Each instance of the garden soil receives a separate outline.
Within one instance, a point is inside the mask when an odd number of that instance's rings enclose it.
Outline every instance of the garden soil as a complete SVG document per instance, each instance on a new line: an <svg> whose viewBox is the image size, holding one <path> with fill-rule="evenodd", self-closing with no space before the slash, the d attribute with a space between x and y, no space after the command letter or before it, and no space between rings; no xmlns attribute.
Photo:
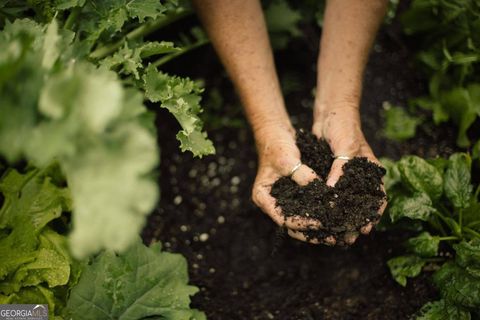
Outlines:
<svg viewBox="0 0 480 320"><path fill-rule="evenodd" d="M296 134L296 142L300 150L302 163L313 169L319 177L305 186L299 186L289 177L282 177L273 184L270 194L276 199L276 203L286 217L300 217L318 220L323 226L319 229L309 229L301 231L308 240L315 240L322 243L325 237L333 236L336 240L336 245L346 245L344 240L346 233L359 232L362 227L374 222L378 222L380 218L379 210L382 204L386 200L386 196L382 189L382 178L386 173L385 169L372 162L368 161L367 158L357 157L345 163L342 168L343 174L334 187L327 186L326 182L329 171L333 162L333 154L325 140L319 140L310 132L300 129Z"/></svg>
<svg viewBox="0 0 480 320"><path fill-rule="evenodd" d="M157 121L159 139L161 146L161 202L149 219L143 234L144 242L161 241L165 250L184 254L188 261L191 283L199 287L201 291L193 297L192 305L206 312L208 318L213 320L296 319L343 320L406 320L427 301L437 298L437 294L429 280L429 274L410 280L405 288L393 281L385 264L388 259L402 253L402 241L409 237L405 232L392 230L384 232L380 226L368 236L361 236L352 246L344 247L305 244L290 238L251 202L251 188L255 177L257 163L253 137L243 118L232 88L212 49L207 46L191 55L180 58L182 68L170 70L182 75L205 78L206 87L204 103L207 130L216 147L216 155L194 160L190 153L181 153L174 135L180 128L166 110L161 111ZM381 134L382 119L381 108L383 101L405 105L408 98L422 93L426 90L411 63L413 58L399 32L399 26L394 23L380 33L366 70L361 110L363 130L377 157L387 156L395 159L409 153L426 157L452 154L455 136L452 129L423 126L413 140L403 143L387 141ZM305 28L306 39L295 41L287 50L276 55L280 75L294 126L308 128L311 124L312 101L311 90L315 84L315 66L319 30ZM218 88L223 98L219 105L218 98L208 94ZM291 86L294 77L300 79L301 86Z"/></svg>

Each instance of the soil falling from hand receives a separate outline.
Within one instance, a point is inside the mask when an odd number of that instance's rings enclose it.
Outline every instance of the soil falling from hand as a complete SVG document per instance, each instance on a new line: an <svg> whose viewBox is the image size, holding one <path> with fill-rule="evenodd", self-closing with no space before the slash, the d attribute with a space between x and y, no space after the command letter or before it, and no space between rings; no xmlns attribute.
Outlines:
<svg viewBox="0 0 480 320"><path fill-rule="evenodd" d="M344 239L346 233L357 232L364 226L371 222L375 222L380 218L378 211L385 198L385 194L381 187L385 169L362 157L357 157L345 163L343 167L343 174L334 187L329 187L325 183L333 161L332 153L326 141L317 139L313 134L300 130L297 134L297 143L302 155L302 162L314 170L321 179L317 179L303 187L298 185L288 177L282 177L273 184L271 194L276 200L277 206L281 207L284 216L297 216L320 220L322 228L318 230L311 229L302 231L308 240L315 239L321 241L328 236L335 236L337 245L345 245Z"/></svg>

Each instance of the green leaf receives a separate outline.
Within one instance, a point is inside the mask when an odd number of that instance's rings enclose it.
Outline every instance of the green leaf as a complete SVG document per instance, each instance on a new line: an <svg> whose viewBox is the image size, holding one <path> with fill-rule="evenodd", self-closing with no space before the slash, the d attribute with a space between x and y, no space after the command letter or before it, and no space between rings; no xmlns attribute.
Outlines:
<svg viewBox="0 0 480 320"><path fill-rule="evenodd" d="M384 135L389 139L399 141L404 141L409 139L415 136L417 126L422 123L422 118L414 117L408 114L404 108L391 105L388 101L383 103L385 120Z"/></svg>
<svg viewBox="0 0 480 320"><path fill-rule="evenodd" d="M200 94L202 90L191 80L168 75L164 73L157 71L153 65L149 65L143 78L146 97L153 102L161 102L160 106L169 110L176 118L182 128L177 137L181 144L182 151L190 150L196 156L202 157L204 155L214 154L215 150L211 141L207 138L206 133L201 131L203 124L198 115L202 112L200 105Z"/></svg>
<svg viewBox="0 0 480 320"><path fill-rule="evenodd" d="M129 18L125 0L92 0L86 2L85 6L82 8L81 15L76 19L78 32L77 33L88 47L90 49L101 36L105 36L107 39L111 39L116 33L120 31Z"/></svg>
<svg viewBox="0 0 480 320"><path fill-rule="evenodd" d="M442 175L443 176L445 170L449 164L449 160L438 156L435 158L426 160L429 164L433 165Z"/></svg>
<svg viewBox="0 0 480 320"><path fill-rule="evenodd" d="M298 23L303 19L300 12L292 9L286 1L282 0L280 1L273 1L270 5L265 11L265 17L269 32L286 32L293 36L297 36L301 35L301 31L298 27Z"/></svg>
<svg viewBox="0 0 480 320"><path fill-rule="evenodd" d="M143 22L147 18L155 19L159 17L163 16L166 9L162 2L157 0L131 0L126 3L126 7L128 12L131 17L137 17L139 20L139 22Z"/></svg>
<svg viewBox="0 0 480 320"><path fill-rule="evenodd" d="M473 187L471 184L471 159L469 155L462 153L456 153L450 156L448 166L444 176L444 188L445 194L456 208L464 208L468 207L470 203L470 199L472 195Z"/></svg>
<svg viewBox="0 0 480 320"><path fill-rule="evenodd" d="M458 130L457 143L460 147L467 147L470 145L470 141L467 135L467 131L474 122L478 115L476 107L472 102L468 89L458 87L441 93L439 100L443 107L450 116L454 122L459 128Z"/></svg>
<svg viewBox="0 0 480 320"><path fill-rule="evenodd" d="M406 186L410 188L414 192L424 192L434 200L441 197L443 190L443 180L441 175L438 170L423 159L416 156L404 156L398 163L398 168L402 177L402 180Z"/></svg>
<svg viewBox="0 0 480 320"><path fill-rule="evenodd" d="M161 252L159 244L147 248L138 240L136 244L119 256L111 252L102 252L84 271L77 286L72 289L67 305L68 315L75 319L102 319L107 318L127 320L150 318L175 319L205 319L204 314L189 308L190 296L196 293L199 289L188 285L188 277L186 261L181 255Z"/></svg>
<svg viewBox="0 0 480 320"><path fill-rule="evenodd" d="M384 185L387 192L395 185L401 181L401 178L400 173L396 164L393 160L386 158L381 158L380 160L382 164L382 165L386 170L386 174L383 179Z"/></svg>
<svg viewBox="0 0 480 320"><path fill-rule="evenodd" d="M478 140L472 148L472 159L476 160L480 160L480 140Z"/></svg>
<svg viewBox="0 0 480 320"><path fill-rule="evenodd" d="M470 320L471 316L469 312L462 309L454 305L449 303L444 300L440 300L428 303L423 306L420 311L420 315L415 318L417 320Z"/></svg>
<svg viewBox="0 0 480 320"><path fill-rule="evenodd" d="M407 283L407 277L415 277L420 274L421 271L426 262L421 258L417 256L413 255L409 255L405 256L401 256L388 260L387 264L394 279L401 285L405 287Z"/></svg>
<svg viewBox="0 0 480 320"><path fill-rule="evenodd" d="M100 64L109 69L118 69L118 73L128 75L133 75L136 79L140 79L140 71L143 70L143 59L155 55L176 52L180 51L181 49L173 46L175 45L171 42L148 42L129 48L127 43L120 49L112 55L102 60Z"/></svg>
<svg viewBox="0 0 480 320"><path fill-rule="evenodd" d="M442 106L437 100L432 100L431 98L423 97L422 98L418 98L410 100L410 101L413 105L417 105L421 108L425 110L429 110L433 112L433 117L434 123L438 125L439 124L448 121L450 118L449 114Z"/></svg>
<svg viewBox="0 0 480 320"><path fill-rule="evenodd" d="M115 74L103 69L97 69L89 64L77 63L70 68L62 71L49 78L42 91L39 103L39 110L42 114L44 120L34 128L30 139L25 142L25 154L38 165L43 165L57 158L66 175L75 205L73 212L73 231L70 236L72 252L75 256L81 258L104 247L119 250L125 249L134 239L143 226L146 216L154 208L158 195L158 187L149 175L158 162L157 146L154 133L150 131L150 125L144 123L145 108L137 97L139 92L129 93L136 99L125 99L125 92Z"/></svg>
<svg viewBox="0 0 480 320"><path fill-rule="evenodd" d="M475 277L470 274L464 269L452 262L447 262L435 273L433 278L436 285L440 290L441 295L443 299L452 304L454 304L460 307L476 310L480 309L480 277Z"/></svg>
<svg viewBox="0 0 480 320"><path fill-rule="evenodd" d="M68 190L53 185L50 177L45 174L50 168L43 171L37 170L30 171L25 174L21 174L14 170L9 170L2 178L0 182L0 189L4 198L4 202L0 212L0 229L7 228L11 231L4 237L0 238L0 279L4 281L0 282L0 293L10 295L15 293L20 294L23 287L30 286L35 286L46 283L50 288L66 284L70 274L70 259L67 255L64 247L65 237L52 234L49 229L45 227L47 223L59 217L63 210L70 210L70 198Z"/></svg>
<svg viewBox="0 0 480 320"><path fill-rule="evenodd" d="M428 221L431 215L435 213L436 209L433 207L432 200L424 193L416 193L412 196L400 196L395 199L394 200L389 210L390 217L393 223L404 217L417 220Z"/></svg>
<svg viewBox="0 0 480 320"><path fill-rule="evenodd" d="M40 248L35 257L35 261L23 265L16 271L14 280L21 282L23 286L33 286L46 282L51 289L53 287L67 284L70 274L70 267L67 259L54 250L42 248Z"/></svg>
<svg viewBox="0 0 480 320"><path fill-rule="evenodd" d="M416 237L410 238L407 242L407 246L411 252L419 256L427 258L436 256L438 252L439 243L440 243L439 237L435 236L431 236L428 232L425 231Z"/></svg>
<svg viewBox="0 0 480 320"><path fill-rule="evenodd" d="M455 260L458 265L463 268L471 275L480 279L480 239L469 242L463 241L453 246L456 252Z"/></svg>

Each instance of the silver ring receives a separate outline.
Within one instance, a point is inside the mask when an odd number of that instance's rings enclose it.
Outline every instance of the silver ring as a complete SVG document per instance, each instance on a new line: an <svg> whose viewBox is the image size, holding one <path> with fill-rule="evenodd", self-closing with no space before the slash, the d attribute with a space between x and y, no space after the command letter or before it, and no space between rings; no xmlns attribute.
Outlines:
<svg viewBox="0 0 480 320"><path fill-rule="evenodd" d="M290 177L301 167L302 163L300 160L292 169L289 174Z"/></svg>
<svg viewBox="0 0 480 320"><path fill-rule="evenodd" d="M352 159L351 158L347 156L343 156L339 155L341 156L334 156L334 159L344 160L348 161Z"/></svg>

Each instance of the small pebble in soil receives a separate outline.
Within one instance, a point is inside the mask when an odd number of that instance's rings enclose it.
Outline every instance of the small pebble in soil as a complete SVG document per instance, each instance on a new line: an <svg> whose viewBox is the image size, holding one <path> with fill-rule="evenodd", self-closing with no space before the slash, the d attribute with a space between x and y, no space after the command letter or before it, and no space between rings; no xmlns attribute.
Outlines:
<svg viewBox="0 0 480 320"><path fill-rule="evenodd" d="M217 222L220 224L226 223L225 222L225 218L224 216L220 216L217 218Z"/></svg>
<svg viewBox="0 0 480 320"><path fill-rule="evenodd" d="M177 205L181 204L182 200L183 200L181 196L179 195L177 195L174 199L174 201L173 201L175 205Z"/></svg>
<svg viewBox="0 0 480 320"><path fill-rule="evenodd" d="M240 182L240 178L238 176L234 176L233 178L232 176L231 183L233 185L238 185Z"/></svg>
<svg viewBox="0 0 480 320"><path fill-rule="evenodd" d="M202 242L204 242L208 240L209 239L209 235L206 233L202 233L201 235L200 233L199 240Z"/></svg>

